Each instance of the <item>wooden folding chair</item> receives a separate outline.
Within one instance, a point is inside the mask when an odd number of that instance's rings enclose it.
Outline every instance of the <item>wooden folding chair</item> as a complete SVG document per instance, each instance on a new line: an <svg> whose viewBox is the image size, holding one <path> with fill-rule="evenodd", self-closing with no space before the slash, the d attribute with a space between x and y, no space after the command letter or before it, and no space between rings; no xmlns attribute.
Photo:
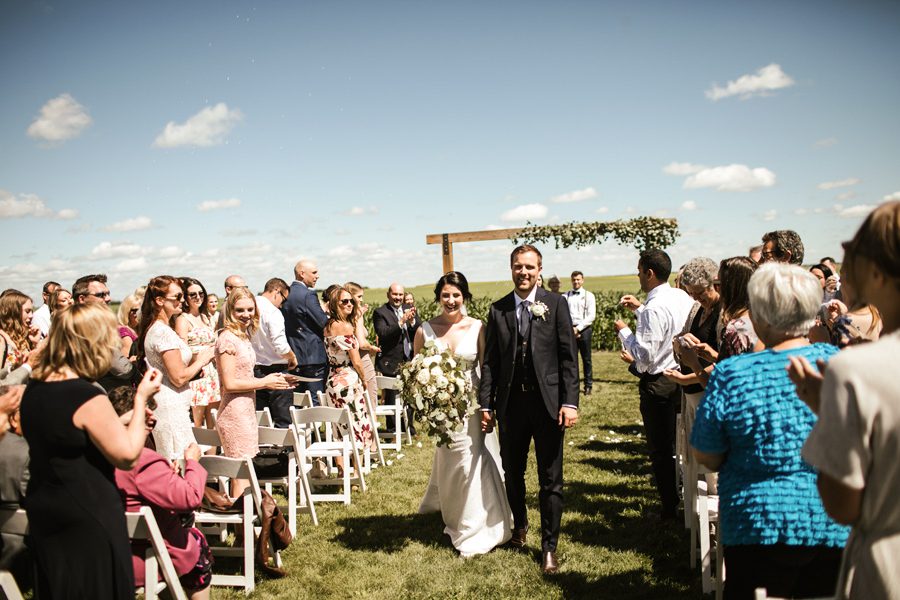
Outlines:
<svg viewBox="0 0 900 600"><path fill-rule="evenodd" d="M289 527L292 535L296 535L297 527L297 512L302 511L309 514L314 525L318 525L317 515L315 509L311 489L306 470L302 469L298 459L300 450L303 444L297 437L296 430L292 427L285 429L270 427L259 427L259 441L260 447L267 446L288 451L288 471L285 477L272 478L258 477L259 483L264 484L269 491L271 484L282 485L287 489L288 504L287 509ZM299 503L297 498L298 486L300 491L300 498Z"/></svg>
<svg viewBox="0 0 900 600"><path fill-rule="evenodd" d="M342 485L342 493L332 494L312 493L313 501L338 501L349 505L351 501L351 485L358 484L361 491L366 492L365 480L361 469L357 469L356 476L351 477L350 473L354 464L361 465L359 453L353 429L353 420L348 408L339 409L319 406L303 409L291 408L292 423L296 430L298 443L307 439L306 432L311 428L318 428L324 424L324 439L301 447L299 455L303 469L312 470L312 460L323 459L326 463L329 472L334 470L332 464L335 458L341 457L343 461L343 478L333 479L325 477L310 477L310 483L313 487L328 485ZM342 435L335 439L334 426L340 426L348 431L348 435ZM351 456L355 459L352 463Z"/></svg>
<svg viewBox="0 0 900 600"><path fill-rule="evenodd" d="M137 513L125 512L129 538L133 541L149 542L145 555L145 584L143 590L138 589L138 593L143 592L146 600L155 600L163 590L168 589L171 596L178 600L187 600L187 596L178 576L151 508L144 506ZM159 581L159 572L161 572L164 581Z"/></svg>

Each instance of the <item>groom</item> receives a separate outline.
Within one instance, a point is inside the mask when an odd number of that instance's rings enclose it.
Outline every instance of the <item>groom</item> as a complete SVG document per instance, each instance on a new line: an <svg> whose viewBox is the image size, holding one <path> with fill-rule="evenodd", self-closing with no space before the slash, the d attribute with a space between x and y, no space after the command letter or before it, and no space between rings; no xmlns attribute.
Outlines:
<svg viewBox="0 0 900 600"><path fill-rule="evenodd" d="M505 472L506 490L515 522L510 545L524 548L528 524L525 500L525 472L530 442L534 439L538 472L542 543L542 570L546 575L558 572L556 550L562 512L562 468L564 431L575 424L578 418L578 383L577 352L574 332L566 299L535 286L541 272L542 256L538 249L528 244L514 248L510 258L514 291L491 305L486 332L486 342L480 390L483 432L492 430L494 411L499 427L502 464Z"/></svg>

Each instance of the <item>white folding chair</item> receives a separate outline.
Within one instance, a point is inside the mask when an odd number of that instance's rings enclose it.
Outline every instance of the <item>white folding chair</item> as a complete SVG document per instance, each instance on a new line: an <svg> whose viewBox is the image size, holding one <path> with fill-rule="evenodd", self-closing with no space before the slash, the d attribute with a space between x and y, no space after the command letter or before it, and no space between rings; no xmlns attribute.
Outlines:
<svg viewBox="0 0 900 600"><path fill-rule="evenodd" d="M379 423L376 411L376 407L375 403L369 394L367 389L364 389L365 400L371 429L375 445L375 450L380 464L385 466L385 460L382 447L379 430ZM367 454L367 463L368 461L368 452ZM370 469L365 472L369 473Z"/></svg>
<svg viewBox="0 0 900 600"><path fill-rule="evenodd" d="M258 425L264 427L274 427L274 422L271 416L270 411L268 407L265 407L261 410L256 411Z"/></svg>
<svg viewBox="0 0 900 600"><path fill-rule="evenodd" d="M163 590L168 589L171 596L178 600L187 600L187 596L183 588L152 511L150 507L143 506L137 513L125 512L129 538L133 541L149 542L145 555L145 584L143 590L138 589L138 593L143 592L146 600L155 600ZM163 581L159 581L159 576L160 571L163 577Z"/></svg>
<svg viewBox="0 0 900 600"><path fill-rule="evenodd" d="M754 594L754 600L788 600L787 598L777 597L768 595L766 588L756 588ZM834 596L829 596L825 597L812 598L808 600L834 600Z"/></svg>
<svg viewBox="0 0 900 600"><path fill-rule="evenodd" d="M23 597L17 584L11 573L7 571L0 571L0 590L7 600L23 600Z"/></svg>
<svg viewBox="0 0 900 600"><path fill-rule="evenodd" d="M375 407L375 417L393 417L393 431L388 431L386 427L384 432L378 431L379 436L389 441L382 442L382 447L399 452L402 448L402 436L405 427L408 445L412 442L408 426L405 422L406 418L403 401L399 394L395 394L393 403L389 404L385 403L380 404ZM397 377L376 376L376 381L379 392L386 390L397 390Z"/></svg>
<svg viewBox="0 0 900 600"><path fill-rule="evenodd" d="M24 509L0 508L0 531L5 534L14 535L25 537L28 533L28 520L27 515ZM10 600L22 600L23 597L11 573L7 571L0 571L0 591Z"/></svg>
<svg viewBox="0 0 900 600"><path fill-rule="evenodd" d="M699 536L699 545L701 565L701 580L703 593L707 594L715 591L716 600L722 600L725 576L724 561L724 553L720 538L719 515L719 497L708 494L707 482L702 477L696 480L697 528ZM715 558L715 570L713 571L712 564L713 554Z"/></svg>
<svg viewBox="0 0 900 600"><path fill-rule="evenodd" d="M311 394L308 390L301 393L295 392L293 396L293 406L301 408L310 408L314 407ZM306 440L307 444L312 443L313 439L317 442L321 441L321 433L318 428L309 428L306 432Z"/></svg>
<svg viewBox="0 0 900 600"><path fill-rule="evenodd" d="M362 448L361 456L362 462L360 466L363 473L367 475L371 473L371 451L369 447ZM320 406L328 406L325 395L321 392L317 392ZM372 412L367 410L369 417L370 427L372 428L373 434L377 436L377 427L372 424L373 416ZM364 398L367 408L369 404L367 392L363 391ZM378 447L380 451L380 444Z"/></svg>
<svg viewBox="0 0 900 600"><path fill-rule="evenodd" d="M297 437L296 430L292 427L285 429L270 427L259 427L259 446L269 446L288 450L288 469L286 477L272 478L258 477L259 482L266 485L267 491L272 484L283 485L287 489L288 504L287 509L289 528L293 536L297 534L297 512L301 510L309 514L314 525L318 525L317 515L315 509L311 489L306 470L302 469L298 459L300 450L303 444ZM300 491L299 503L297 497L298 487Z"/></svg>
<svg viewBox="0 0 900 600"><path fill-rule="evenodd" d="M255 588L254 571L254 537L257 532L261 510L262 495L252 462L248 457L243 459L218 456L201 456L200 462L212 480L216 480L220 478L249 480L250 484L243 492L243 505L240 512L230 513L211 512L202 509L195 513L195 524L202 529L211 529L217 534L220 527L232 527L241 533L241 547L209 545L214 555L229 556L239 556L243 558L243 573L238 575L213 574L212 585L243 587L246 594L250 594ZM276 566L280 566L281 561L280 554L271 546L270 550L275 557Z"/></svg>
<svg viewBox="0 0 900 600"><path fill-rule="evenodd" d="M361 491L366 492L365 478L360 469L356 469L357 473L352 477L353 464L360 465L360 456L353 431L353 420L348 408L339 409L319 406L303 409L291 408L292 423L296 430L298 443L307 439L307 431L311 428L318 428L324 424L324 437L323 441L313 442L299 449L302 469L312 470L312 460L323 459L329 472L333 470L332 464L335 458L343 458L343 477L336 479L324 477L309 477L311 486L342 485L342 492L332 494L312 493L313 501L338 501L349 505L351 501L351 485L358 484ZM341 435L335 440L334 426L340 426L348 431L348 435Z"/></svg>

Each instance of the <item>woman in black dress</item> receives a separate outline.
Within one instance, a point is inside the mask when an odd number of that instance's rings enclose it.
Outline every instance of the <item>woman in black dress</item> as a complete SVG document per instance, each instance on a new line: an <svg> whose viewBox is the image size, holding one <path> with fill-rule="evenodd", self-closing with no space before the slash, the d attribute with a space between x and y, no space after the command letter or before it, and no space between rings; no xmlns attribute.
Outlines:
<svg viewBox="0 0 900 600"><path fill-rule="evenodd" d="M159 389L160 373L151 369L136 390L134 417L128 426L123 426L102 389L93 383L108 371L114 353L120 350L114 315L105 305L87 304L72 307L56 316L46 347L42 353L22 400L21 417L24 436L29 444L31 477L25 500L37 570L36 595L40 598L134 598L134 577L122 500L115 485L114 468L131 469L137 461L145 441L146 399Z"/></svg>

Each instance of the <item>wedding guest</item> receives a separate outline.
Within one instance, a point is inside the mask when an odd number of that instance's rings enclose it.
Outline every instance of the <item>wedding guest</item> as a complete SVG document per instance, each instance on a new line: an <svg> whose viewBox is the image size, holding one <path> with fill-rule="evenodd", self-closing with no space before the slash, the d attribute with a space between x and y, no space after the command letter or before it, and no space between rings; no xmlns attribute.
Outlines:
<svg viewBox="0 0 900 600"><path fill-rule="evenodd" d="M360 359L363 367L365 387L368 393L372 406L377 402L377 386L376 373L372 357L377 355L380 351L379 347L371 344L368 340L368 331L364 322L364 315L369 309L369 305L364 302L364 290L361 285L353 282L347 282L344 286L353 296L359 310L355 325L355 333L359 346ZM413 294L407 293L404 298Z"/></svg>
<svg viewBox="0 0 900 600"><path fill-rule="evenodd" d="M819 263L810 267L809 272L813 274L818 280L823 291L823 302L828 302L834 298L837 288L837 281L834 277L830 268L823 264Z"/></svg>
<svg viewBox="0 0 900 600"><path fill-rule="evenodd" d="M810 331L810 341L815 341L831 343L839 348L879 339L883 325L879 310L873 305L860 302L850 283L845 282L841 289L842 296L844 301L834 299L827 303L820 311L817 323Z"/></svg>
<svg viewBox="0 0 900 600"><path fill-rule="evenodd" d="M224 326L220 331L215 347L216 362L222 389L222 399L217 421L217 427L225 456L237 458L253 457L259 452L255 391L260 389L279 390L289 390L294 386L287 381L282 373L272 373L260 378L254 377L253 370L257 360L250 339L260 325L254 296L245 286L233 290L226 300L222 313ZM231 479L231 498L237 498L250 483L246 479Z"/></svg>
<svg viewBox="0 0 900 600"><path fill-rule="evenodd" d="M174 328L176 332L187 344L193 355L198 355L202 350L215 347L216 335L214 324L209 317L205 288L199 280L184 276L179 283L186 294L181 313L176 316ZM209 362L202 369L188 384L190 391L191 409L194 426L212 428L211 410L217 408L220 398L220 388L218 375L214 362Z"/></svg>
<svg viewBox="0 0 900 600"><path fill-rule="evenodd" d="M636 314L636 333L620 319L613 323L624 349L635 360L629 368L640 374L639 392L640 405L651 463L661 504L660 519L673 519L677 517L678 494L676 489L674 453L676 412L680 405L679 387L664 376L664 370L676 368L672 345L673 339L681 330L693 305L691 298L682 290L670 286L667 281L671 273L671 259L663 250L652 249L643 251L638 262L638 275L642 291L648 293L644 304L632 295L622 296L621 304Z"/></svg>
<svg viewBox="0 0 900 600"><path fill-rule="evenodd" d="M762 238L763 247L759 263L772 262L778 262L799 265L803 265L804 247L799 234L792 230L776 230L765 234Z"/></svg>
<svg viewBox="0 0 900 600"><path fill-rule="evenodd" d="M548 280L549 291L556 294L560 294L561 282L559 278L555 275L552 275Z"/></svg>
<svg viewBox="0 0 900 600"><path fill-rule="evenodd" d="M227 301L227 297L231 294L233 290L247 287L246 283L242 277L238 275L229 275L225 280L223 285L225 292L225 297L223 301ZM223 327L223 314L221 312L218 318L215 322L217 331Z"/></svg>
<svg viewBox="0 0 900 600"><path fill-rule="evenodd" d="M34 311L33 326L39 329L43 337L47 336L50 327L51 311L50 300L52 293L61 287L60 283L53 281L49 281L43 284L42 293L42 306Z"/></svg>
<svg viewBox="0 0 900 600"><path fill-rule="evenodd" d="M835 283L835 287L838 292L841 288L841 280L838 267L834 259L834 258L827 256L820 259L819 263L823 264L831 270Z"/></svg>
<svg viewBox="0 0 900 600"><path fill-rule="evenodd" d="M421 321L418 317L416 307L402 304L405 293L403 286L398 283L392 283L388 289L386 303L374 311L372 321L381 352L376 357L375 367L382 374L389 377L396 377L402 364L410 360L413 355L413 339ZM395 390L384 390L384 402L388 404L393 403L396 396ZM410 409L407 405L407 422L410 427L410 435L414 433ZM393 423L388 418L387 429L393 429Z"/></svg>
<svg viewBox="0 0 900 600"><path fill-rule="evenodd" d="M51 294L49 302L49 309L51 313L51 322L52 320L52 316L58 311L64 310L74 304L74 299L70 291L64 288L58 288Z"/></svg>
<svg viewBox="0 0 900 600"><path fill-rule="evenodd" d="M685 411L682 417L685 431L690 432L695 411L704 393L704 389L699 378L691 367L685 364L681 356L681 349L689 343L694 344L700 343L705 344L714 351L718 352L719 328L721 309L720 293L714 283L718 276L718 266L709 258L701 257L690 260L682 269L681 280L682 287L695 302L694 307L685 323L680 336L675 339L673 349L676 359L681 363L679 368L663 371L667 378L682 387ZM701 359L700 368L704 370L710 367L712 363L705 359ZM683 338L690 336L690 343Z"/></svg>
<svg viewBox="0 0 900 600"><path fill-rule="evenodd" d="M573 271L571 275L572 289L565 294L567 301L574 330L578 349L581 356L582 368L583 393L589 396L592 392L592 328L596 315L596 299L594 294L584 289L584 274L580 271Z"/></svg>
<svg viewBox="0 0 900 600"><path fill-rule="evenodd" d="M82 303L57 314L45 349L39 359L21 405L22 429L30 450L30 477L25 498L30 531L30 546L35 558L37 586L42 598L107 598L130 599L134 597L134 579L122 501L114 482L114 468L131 469L136 465L146 439L145 402L159 389L160 373L150 369L139 385L135 398L135 416L126 427L120 422L106 395L92 383L109 370L112 357L120 353L114 315L105 307Z"/></svg>
<svg viewBox="0 0 900 600"><path fill-rule="evenodd" d="M721 537L726 571L725 598L753 598L754 589L763 586L772 596L793 597L827 596L832 595L848 530L827 517L815 487L815 471L800 458L800 448L815 423L815 416L798 398L785 370L791 356L828 360L837 350L831 345L808 343L806 336L820 304L820 289L814 277L798 266L774 263L761 266L751 277L748 287L754 329L765 346L764 351L736 356L719 362L713 371L704 397L700 402L690 438L696 460L713 471L720 471L718 484Z"/></svg>
<svg viewBox="0 0 900 600"><path fill-rule="evenodd" d="M139 325L139 318L140 304L136 296L132 294L123 299L117 311L118 333L120 338L122 354L127 357L131 355L133 343L137 340L137 329Z"/></svg>
<svg viewBox="0 0 900 600"><path fill-rule="evenodd" d="M13 290L0 297L0 341L3 345L2 356L2 366L8 375L24 366L28 370L27 364L32 353L37 347L41 338L40 330L32 326L33 314L33 306L31 298L21 292ZM17 375L16 380L5 381L5 383L25 383L24 379L19 380Z"/></svg>
<svg viewBox="0 0 900 600"><path fill-rule="evenodd" d="M762 258L763 246L762 244L751 247L748 252L748 257L756 263L760 263Z"/></svg>
<svg viewBox="0 0 900 600"><path fill-rule="evenodd" d="M543 276L539 274L537 278L536 287L537 287L543 290L544 289L544 283Z"/></svg>
<svg viewBox="0 0 900 600"><path fill-rule="evenodd" d="M207 310L209 318L211 323L218 323L220 315L218 310L219 306L219 297L215 294L211 293L207 295Z"/></svg>
<svg viewBox="0 0 900 600"><path fill-rule="evenodd" d="M314 405L319 405L318 392L324 392L324 380L327 374L327 360L322 336L328 317L322 308L315 292L315 286L319 278L317 265L311 260L303 259L296 264L294 270L295 280L291 285L289 295L282 308L285 318L285 329L289 344L298 362L297 374L317 381L299 383L296 392L310 391Z"/></svg>
<svg viewBox="0 0 900 600"><path fill-rule="evenodd" d="M790 374L800 396L819 417L803 447L802 457L818 471L817 485L824 507L835 520L853 526L844 554L835 600L853 599L884 600L895 598L900 588L900 508L896 493L900 486L900 464L897 460L897 449L900 444L900 413L897 402L896 379L897 358L900 354L900 201L883 204L870 213L851 241L845 243L843 289L851 286L861 303L870 303L880 311L884 325L883 335L878 341L843 350L828 363L823 380L807 360L792 360Z"/></svg>
<svg viewBox="0 0 900 600"><path fill-rule="evenodd" d="M329 366L325 396L327 404L334 408L348 408L352 417L352 431L361 449L372 448L373 438L370 418L364 396L365 373L359 356L359 343L355 334L359 310L353 295L345 288L341 288L332 294L329 303L331 316L324 330L324 340ZM346 436L351 433L345 426L341 433ZM336 460L340 469L344 466Z"/></svg>
<svg viewBox="0 0 900 600"><path fill-rule="evenodd" d="M186 343L169 324L182 312L183 292L178 279L164 274L150 279L140 312L141 318L137 343L139 361L146 359L147 365L162 372L161 386L156 396L157 409L153 412L157 422L153 435L156 451L163 456L170 459L180 457L188 446L194 442L190 412L192 393L188 384L213 359L214 349L208 346L194 355Z"/></svg>
<svg viewBox="0 0 900 600"><path fill-rule="evenodd" d="M7 509L17 509L22 508L29 478L29 446L22 436L20 413L18 404L25 386L15 385L13 386L0 386L0 399L10 395L17 397L12 402L16 407L8 413L8 420L10 431L4 435L0 432L0 507ZM0 570L10 571L21 588L31 584L32 559L26 548L24 536L3 532L0 536ZM11 403L7 400L0 400L1 404ZM3 414L7 413L4 407Z"/></svg>
<svg viewBox="0 0 900 600"><path fill-rule="evenodd" d="M332 294L342 287L338 284L331 284L323 291L321 299L321 305L323 310L327 315L329 310L328 305Z"/></svg>
<svg viewBox="0 0 900 600"><path fill-rule="evenodd" d="M415 298L412 292L405 292L404 297L403 304L411 306L415 306Z"/></svg>
<svg viewBox="0 0 900 600"><path fill-rule="evenodd" d="M72 286L72 294L76 304L97 304L107 306L111 303L111 295L107 284L108 280L106 274L90 274L78 278ZM98 382L106 391L120 385L127 385L131 383L135 371L132 363L121 351L114 355L108 372L102 375Z"/></svg>
<svg viewBox="0 0 900 600"><path fill-rule="evenodd" d="M297 367L297 360L286 338L284 316L281 309L289 293L289 287L283 279L273 278L266 282L263 293L256 297L259 321L259 326L250 337L256 359L253 373L256 378L262 378L273 373L289 373ZM275 427L288 428L291 424L290 409L293 405L293 389L279 390L260 389L256 393L256 410L269 408Z"/></svg>
<svg viewBox="0 0 900 600"><path fill-rule="evenodd" d="M126 512L137 512L144 506L151 508L182 586L192 600L204 600L208 598L211 579L212 556L204 535L196 527L184 525L184 516L200 508L207 476L206 470L199 464L200 449L195 443L185 448L183 472L174 469L172 463L151 449L144 447L135 466L132 470L115 469L116 485L124 501ZM124 423L128 424L134 417L134 388L122 386L111 390L109 397L114 409ZM132 546L132 561L136 586L145 586L145 561L146 543L136 541ZM147 409L146 430L149 436L155 424L151 411Z"/></svg>

